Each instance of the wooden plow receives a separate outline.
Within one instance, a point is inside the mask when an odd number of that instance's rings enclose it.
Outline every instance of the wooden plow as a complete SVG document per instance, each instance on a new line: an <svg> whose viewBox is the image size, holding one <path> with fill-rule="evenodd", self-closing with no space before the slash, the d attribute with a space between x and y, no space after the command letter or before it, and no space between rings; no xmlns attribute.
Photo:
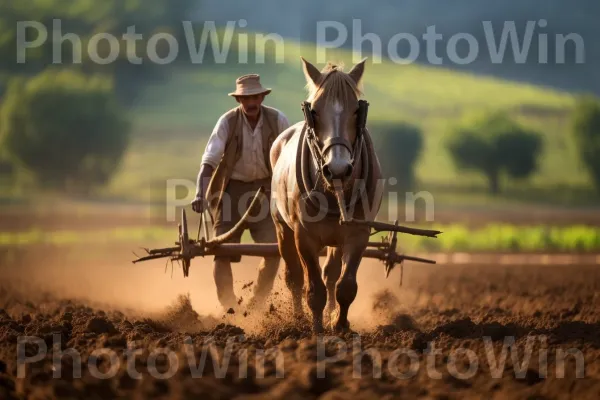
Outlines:
<svg viewBox="0 0 600 400"><path fill-rule="evenodd" d="M181 221L178 226L179 230L179 237L174 247L151 249L144 249L147 254L134 260L133 263L165 258L171 261L180 262L183 269L184 277L188 277L192 259L196 257L213 256L246 256L267 257L280 255L277 243L226 243L246 227L246 222L254 209L259 205L259 199L265 189L261 187L254 197L249 207L238 223L229 231L219 236L210 239L206 216L202 212L198 232L198 236L196 240L190 238L186 214L184 209L181 214ZM387 231L388 235L379 242L369 242L367 248L363 254L363 258L378 259L384 263L386 278L396 265L402 265L405 260L430 264L437 263L432 260L396 253L397 239L397 234L401 233L436 238L440 231L411 228L398 225L398 220L393 224L374 221L365 221L348 219L344 207L340 206L342 213L340 220L340 225L368 225L372 230L371 235L381 232ZM204 237L200 237L200 230L203 226ZM323 249L321 255L325 255L325 249Z"/></svg>

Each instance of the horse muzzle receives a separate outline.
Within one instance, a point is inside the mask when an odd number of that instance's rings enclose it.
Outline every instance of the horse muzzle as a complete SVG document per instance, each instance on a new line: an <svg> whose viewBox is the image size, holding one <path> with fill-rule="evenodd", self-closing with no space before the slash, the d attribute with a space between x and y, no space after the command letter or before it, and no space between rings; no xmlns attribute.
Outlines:
<svg viewBox="0 0 600 400"><path fill-rule="evenodd" d="M328 184L333 184L333 180L340 180L345 181L351 177L353 172L353 166L349 161L336 159L331 160L323 165L323 176Z"/></svg>
<svg viewBox="0 0 600 400"><path fill-rule="evenodd" d="M347 180L351 177L353 172L352 157L352 146L346 139L339 137L335 137L324 140L324 145L321 151L325 158L322 168L323 177L329 185L332 185L334 180L340 180L343 182Z"/></svg>

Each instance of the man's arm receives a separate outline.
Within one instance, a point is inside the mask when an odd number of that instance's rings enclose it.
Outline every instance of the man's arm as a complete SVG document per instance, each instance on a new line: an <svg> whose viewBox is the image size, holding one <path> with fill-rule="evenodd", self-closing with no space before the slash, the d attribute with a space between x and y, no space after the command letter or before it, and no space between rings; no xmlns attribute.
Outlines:
<svg viewBox="0 0 600 400"><path fill-rule="evenodd" d="M203 163L201 167L197 177L196 188L196 199L201 198L206 198L206 194L207 188L215 168L208 164Z"/></svg>
<svg viewBox="0 0 600 400"><path fill-rule="evenodd" d="M204 153L202 159L201 164L196 183L196 194L192 206L193 210L199 213L203 211L205 205L206 191L214 170L222 158L227 140L228 131L227 120L222 116L218 121L209 139Z"/></svg>
<svg viewBox="0 0 600 400"><path fill-rule="evenodd" d="M199 213L203 212L206 205L206 194L207 188L215 168L208 164L202 164L199 172L197 177L196 192L195 198L192 202L192 208L195 212Z"/></svg>

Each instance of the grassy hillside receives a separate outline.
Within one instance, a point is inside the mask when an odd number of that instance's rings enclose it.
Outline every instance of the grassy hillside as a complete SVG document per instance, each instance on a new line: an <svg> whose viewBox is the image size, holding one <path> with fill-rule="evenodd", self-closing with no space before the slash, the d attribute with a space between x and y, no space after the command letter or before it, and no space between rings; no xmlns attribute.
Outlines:
<svg viewBox="0 0 600 400"><path fill-rule="evenodd" d="M436 32L442 35L436 48L446 67L483 74L500 78L547 85L564 90L575 91L587 91L600 94L600 77L597 72L600 65L600 47L596 38L600 33L597 22L600 11L600 3L596 0L579 0L571 3L560 0L506 0L497 2L465 0L444 1L438 0L380 0L375 4L357 0L332 0L324 4L319 0L306 0L301 3L285 5L290 18L273 18L273 14L264 10L278 10L279 0L260 0L256 3L225 3L213 0L204 0L200 4L202 17L222 24L242 18L248 21L248 27L258 31L275 32L284 36L307 42L317 43L317 25L319 21L334 21L342 25L349 33L342 45L347 48L355 48L360 45L351 38L375 33L382 43L382 51L387 55L386 46L392 36L401 33L410 33L420 40L421 50L418 63L429 64L425 40L421 40L428 27L435 26ZM482 22L489 21L493 24L497 42L505 22L514 22L520 39L524 38L526 22L543 20L547 22L546 28L536 28L526 63L516 63L510 50L502 63L492 62L486 43L487 39ZM474 35L481 47L475 62L464 65L458 65L450 61L444 51L452 36L459 33ZM585 62L576 65L573 48L567 50L567 60L565 64L554 64L555 35L575 33L581 36L585 45ZM545 64L538 61L538 34L548 34L549 62ZM371 54L372 45L368 39L361 44L365 54ZM362 28L356 28L353 23L358 18ZM336 37L333 29L330 38Z"/></svg>
<svg viewBox="0 0 600 400"><path fill-rule="evenodd" d="M394 120L405 118L421 122L423 117L447 119L456 117L461 112L487 107L523 108L534 113L563 115L572 105L572 98L568 94L534 86L460 73L439 68L414 65L399 65L391 62L373 63L369 60L364 81L365 97L371 102L370 117L375 119ZM232 50L226 64L205 64L173 73L169 81L147 87L135 106L136 116L140 127L199 129L210 129L220 114L235 105L234 100L226 95L233 89L235 78L242 74L253 72L261 74L264 84L274 89L267 101L288 113L292 120L302 118L299 105L306 95L303 89L305 83L301 68L300 55L316 64L315 47L311 45L302 45L286 40L283 59L277 63L269 53L264 64L255 63L255 55L250 54L248 64L237 63L237 52ZM329 61L346 64L346 71L353 65L352 52L340 50L327 52Z"/></svg>
<svg viewBox="0 0 600 400"><path fill-rule="evenodd" d="M539 87L418 65L374 64L369 61L364 78L364 92L371 105L369 121L388 121L407 120L421 126L425 133L426 147L417 171L421 189L433 191L439 198L452 203L465 202L487 204L490 200L486 193L484 179L476 175L459 173L453 167L441 141L452 125L471 112L500 108L508 109L521 121L541 131L546 140L541 169L529 183L508 185L508 192L501 201L519 201L526 197L564 204L589 202L588 177L579 164L568 130L569 118L574 99L570 94ZM171 178L194 180L208 135L219 116L237 103L226 94L233 90L235 77L248 73L260 73L264 85L274 89L265 102L284 111L293 123L302 119L300 104L306 94L299 55L308 55L310 61L315 62L315 47L285 41L285 62L275 63L270 53L265 64L256 64L252 54L247 65L237 63L237 52L232 51L227 65L199 65L194 68L176 70L168 81L147 87L134 108L136 138L121 171L108 191L111 195L148 201L162 201L165 197L165 180ZM345 63L347 71L353 64L352 54L346 51L328 52L330 61Z"/></svg>

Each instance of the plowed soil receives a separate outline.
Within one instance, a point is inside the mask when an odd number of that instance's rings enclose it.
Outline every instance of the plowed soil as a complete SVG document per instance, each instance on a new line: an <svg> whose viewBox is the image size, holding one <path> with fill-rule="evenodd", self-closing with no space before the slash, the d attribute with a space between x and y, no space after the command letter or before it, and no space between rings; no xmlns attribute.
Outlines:
<svg viewBox="0 0 600 400"><path fill-rule="evenodd" d="M249 258L233 267L240 307L227 313L217 306L210 259L194 260L190 278L184 280L179 269L165 275L161 262L131 266L124 251L108 259L92 258L79 248L75 255L66 255L63 250L5 252L0 270L0 399L9 398L129 398L200 399L224 398L317 398L552 399L557 398L596 399L600 397L600 269L592 266L475 266L406 264L403 285L399 288L399 269L385 281L381 264L366 260L359 273L359 294L350 312L353 334L313 337L307 322L290 318L287 292L280 275L266 310L245 310L256 275L257 259ZM204 368L196 369L204 354ZM47 355L36 357L45 346Z"/></svg>

